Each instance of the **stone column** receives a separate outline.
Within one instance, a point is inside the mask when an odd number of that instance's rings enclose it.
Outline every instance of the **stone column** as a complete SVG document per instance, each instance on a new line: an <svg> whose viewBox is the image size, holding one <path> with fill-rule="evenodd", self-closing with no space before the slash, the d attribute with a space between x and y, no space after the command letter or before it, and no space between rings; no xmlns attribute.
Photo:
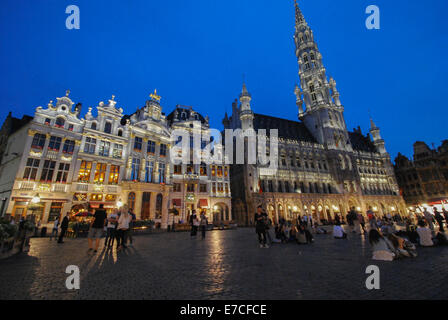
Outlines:
<svg viewBox="0 0 448 320"><path fill-rule="evenodd" d="M141 219L142 203L142 191L135 191L135 195L136 195L135 199L135 203L134 214L136 215L136 219Z"/></svg>
<svg viewBox="0 0 448 320"><path fill-rule="evenodd" d="M161 228L163 229L167 229L168 210L168 204L169 196L168 192L165 191L163 194L162 209L162 216L161 220L162 220L161 224Z"/></svg>
<svg viewBox="0 0 448 320"><path fill-rule="evenodd" d="M155 219L155 218L156 200L158 192L151 192L150 199L150 219Z"/></svg>

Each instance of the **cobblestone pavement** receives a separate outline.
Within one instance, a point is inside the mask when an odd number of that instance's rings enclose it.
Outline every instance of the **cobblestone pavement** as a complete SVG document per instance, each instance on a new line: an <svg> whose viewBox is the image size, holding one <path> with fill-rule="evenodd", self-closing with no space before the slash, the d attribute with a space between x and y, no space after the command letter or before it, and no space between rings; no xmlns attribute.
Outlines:
<svg viewBox="0 0 448 320"><path fill-rule="evenodd" d="M165 233L135 236L135 245L124 252L101 251L87 254L87 239L67 239L63 245L45 238L32 239L30 252L0 261L0 299L448 299L448 248L418 248L418 258L387 262L372 261L368 242L362 236L350 235L350 240L333 240L330 235L316 235L313 245L275 244L270 249L259 249L253 229L242 228L237 230L207 232L207 240L191 239L188 233ZM381 272L381 290L366 290L366 267L372 264L378 265ZM77 265L81 272L80 290L69 290L65 288L66 270L67 265Z"/></svg>

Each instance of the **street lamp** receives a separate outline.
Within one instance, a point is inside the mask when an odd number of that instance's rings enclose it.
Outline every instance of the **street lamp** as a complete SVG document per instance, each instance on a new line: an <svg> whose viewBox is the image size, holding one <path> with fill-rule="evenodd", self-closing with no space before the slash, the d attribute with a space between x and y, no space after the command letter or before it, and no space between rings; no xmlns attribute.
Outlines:
<svg viewBox="0 0 448 320"><path fill-rule="evenodd" d="M116 205L117 205L118 210L119 209L123 206L123 201L122 203L121 199L119 199Z"/></svg>

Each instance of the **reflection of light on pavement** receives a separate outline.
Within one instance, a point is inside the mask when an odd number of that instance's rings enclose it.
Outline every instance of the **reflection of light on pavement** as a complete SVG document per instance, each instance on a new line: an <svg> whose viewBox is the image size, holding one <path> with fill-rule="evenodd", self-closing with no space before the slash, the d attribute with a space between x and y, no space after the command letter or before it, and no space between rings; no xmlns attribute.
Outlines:
<svg viewBox="0 0 448 320"><path fill-rule="evenodd" d="M210 231L212 232L207 232L205 241L209 244L208 252L206 251L207 258L206 263L206 270L207 274L206 278L211 285L206 288L206 291L216 293L222 292L224 289L224 283L228 274L230 265L223 265L225 254L223 246L223 235L225 231Z"/></svg>

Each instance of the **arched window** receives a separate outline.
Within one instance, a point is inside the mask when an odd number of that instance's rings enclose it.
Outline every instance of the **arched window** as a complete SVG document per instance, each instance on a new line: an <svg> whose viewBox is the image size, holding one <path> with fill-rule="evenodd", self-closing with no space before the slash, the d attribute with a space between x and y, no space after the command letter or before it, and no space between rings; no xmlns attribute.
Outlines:
<svg viewBox="0 0 448 320"><path fill-rule="evenodd" d="M112 129L112 125L111 122L107 122L105 123L104 132L110 134L111 134Z"/></svg>
<svg viewBox="0 0 448 320"><path fill-rule="evenodd" d="M91 127L92 130L96 130L97 129L97 125L96 122L92 122Z"/></svg>
<svg viewBox="0 0 448 320"><path fill-rule="evenodd" d="M128 196L128 202L129 210L130 208L133 212L135 208L135 202L136 196L134 192L130 192Z"/></svg>
<svg viewBox="0 0 448 320"><path fill-rule="evenodd" d="M63 128L65 124L65 120L63 118L59 117L56 119L55 126L58 127Z"/></svg>
<svg viewBox="0 0 448 320"><path fill-rule="evenodd" d="M120 130L118 130L118 136L120 136L120 138L123 134L123 132L120 128Z"/></svg>

